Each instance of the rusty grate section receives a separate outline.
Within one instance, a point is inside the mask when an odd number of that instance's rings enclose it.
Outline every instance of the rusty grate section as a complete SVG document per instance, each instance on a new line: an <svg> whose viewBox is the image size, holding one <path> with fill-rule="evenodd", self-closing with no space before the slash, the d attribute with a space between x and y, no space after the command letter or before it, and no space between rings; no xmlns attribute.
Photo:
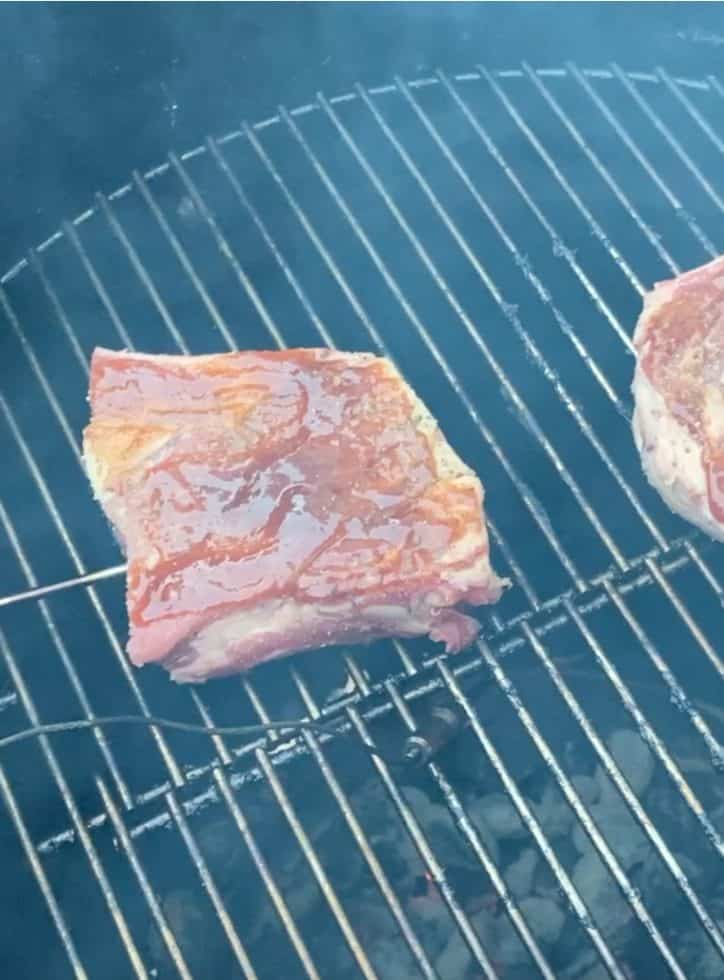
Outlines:
<svg viewBox="0 0 724 980"><path fill-rule="evenodd" d="M680 524L643 482L629 431L630 332L646 286L716 254L724 229L719 126L724 90L716 78L695 81L609 69L535 71L526 65L506 73L475 69L316 100L169 160L96 204L2 277L0 436L6 477L0 490L0 734L42 722L126 712L179 717L209 726L305 716L344 720L352 739L279 736L248 743L149 730L50 737L9 749L0 763L0 790L8 815L8 867L0 893L24 912L7 918L0 962L58 976L437 977L720 977L724 962L722 738L721 552ZM122 571L110 532L89 500L79 452L90 349L95 343L175 352L313 344L382 351L395 360L487 485L495 564L517 584L486 618L478 649L454 659L439 658L425 643L379 644L369 650L303 656L243 678L187 691L129 667L123 653ZM455 709L464 731L421 771L410 773L365 752L363 745L416 732L425 703L436 698Z"/></svg>

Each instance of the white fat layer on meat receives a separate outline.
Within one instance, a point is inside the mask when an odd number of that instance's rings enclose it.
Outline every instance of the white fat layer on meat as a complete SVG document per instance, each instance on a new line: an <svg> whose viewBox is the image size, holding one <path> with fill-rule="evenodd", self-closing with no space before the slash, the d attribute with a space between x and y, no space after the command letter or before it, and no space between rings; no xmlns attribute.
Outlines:
<svg viewBox="0 0 724 980"><path fill-rule="evenodd" d="M663 397L652 384L642 368L637 366L633 387L635 402L633 428L636 445L640 453L644 470L650 482L658 491L671 509L715 538L724 541L724 528L713 516L709 502L706 474L702 459L701 447L683 424L678 421L667 406ZM724 411L715 423L720 427L724 424Z"/></svg>
<svg viewBox="0 0 724 980"><path fill-rule="evenodd" d="M313 603L300 603L292 599L278 599L234 612L209 624L186 644L194 659L170 670L173 680L184 682L193 682L230 667L239 669L238 647L242 639L244 647L252 649L256 642L268 641L270 650L265 650L262 658L265 662L289 651L289 636L319 635L320 619L329 618L329 643L344 642L342 627L347 622L358 637L368 629L371 635L386 625L393 626L396 635L419 635L428 632L431 616L429 607L422 607L417 614L404 604L377 604L361 610L350 602L329 603L322 616L319 606ZM322 646L324 641L315 640L314 646Z"/></svg>

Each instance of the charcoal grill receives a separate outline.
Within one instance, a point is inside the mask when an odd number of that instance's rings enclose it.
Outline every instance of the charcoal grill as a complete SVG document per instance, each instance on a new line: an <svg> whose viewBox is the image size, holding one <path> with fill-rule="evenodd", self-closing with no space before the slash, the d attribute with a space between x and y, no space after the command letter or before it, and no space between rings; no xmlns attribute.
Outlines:
<svg viewBox="0 0 724 980"><path fill-rule="evenodd" d="M671 514L643 480L630 433L631 331L646 287L717 254L724 237L722 83L621 70L535 69L490 72L482 67L317 98L176 156L95 202L1 277L0 441L4 464L0 500L0 737L42 723L121 713L168 716L208 726L308 717L339 722L340 737L278 732L252 739L109 727L17 743L0 757L3 865L0 964L11 977L488 977L718 977L724 975L724 816L720 637L724 553ZM79 465L89 354L95 344L168 352L317 345L381 351L393 357L486 485L495 568L516 585L485 617L478 647L451 659L423 641L307 655L202 688L175 688L159 672L131 670L124 657L123 565ZM458 736L414 772L364 748L398 743L423 725L425 707L442 701L461 723Z"/></svg>

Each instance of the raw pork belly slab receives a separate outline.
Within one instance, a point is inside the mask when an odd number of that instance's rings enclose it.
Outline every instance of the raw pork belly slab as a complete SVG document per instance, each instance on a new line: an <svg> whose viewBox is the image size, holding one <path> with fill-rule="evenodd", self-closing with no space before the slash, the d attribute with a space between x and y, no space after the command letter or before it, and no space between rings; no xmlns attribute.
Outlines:
<svg viewBox="0 0 724 980"><path fill-rule="evenodd" d="M717 539L724 539L724 256L671 280L660 283L645 297L644 308L634 334L637 362L633 388L635 400L634 435L648 479L673 510Z"/></svg>
<svg viewBox="0 0 724 980"><path fill-rule="evenodd" d="M129 655L134 664L161 663L177 681L195 682L235 672L302 649L387 636L429 636L453 652L471 643L479 623L454 608L459 603L475 605L497 601L504 584L491 570L481 482L447 444L433 418L390 362L369 354L310 349L197 356L157 356L97 349L92 358L90 387L91 421L84 434L84 457L94 491L123 544L128 559L127 602L130 625Z"/></svg>

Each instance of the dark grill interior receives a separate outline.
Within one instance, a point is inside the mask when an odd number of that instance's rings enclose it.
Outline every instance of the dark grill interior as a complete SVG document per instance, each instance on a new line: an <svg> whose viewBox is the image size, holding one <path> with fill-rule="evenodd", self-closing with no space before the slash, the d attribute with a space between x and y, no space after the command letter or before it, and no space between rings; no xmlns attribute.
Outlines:
<svg viewBox="0 0 724 980"><path fill-rule="evenodd" d="M133 727L46 737L9 747L0 758L0 845L8 872L0 876L0 967L12 977L497 977L719 977L724 969L724 896L718 862L724 854L724 814L720 636L724 553L673 516L645 482L630 432L631 331L648 286L717 254L724 232L720 82L570 66L562 70L446 73L316 101L208 142L105 197L3 276L0 384L0 549L0 737L39 723L128 712L227 726L323 715L347 725L349 737L278 736L252 741ZM79 466L89 355L94 345L168 352L323 345L388 353L436 415L449 440L485 481L495 568L515 583L484 621L480 646L451 659L423 641L308 654L197 689L175 687L162 672L132 670L125 658L122 558ZM363 742L374 742L393 758L410 733L427 730L436 709L453 713L459 731L427 765L410 768L369 755Z"/></svg>

